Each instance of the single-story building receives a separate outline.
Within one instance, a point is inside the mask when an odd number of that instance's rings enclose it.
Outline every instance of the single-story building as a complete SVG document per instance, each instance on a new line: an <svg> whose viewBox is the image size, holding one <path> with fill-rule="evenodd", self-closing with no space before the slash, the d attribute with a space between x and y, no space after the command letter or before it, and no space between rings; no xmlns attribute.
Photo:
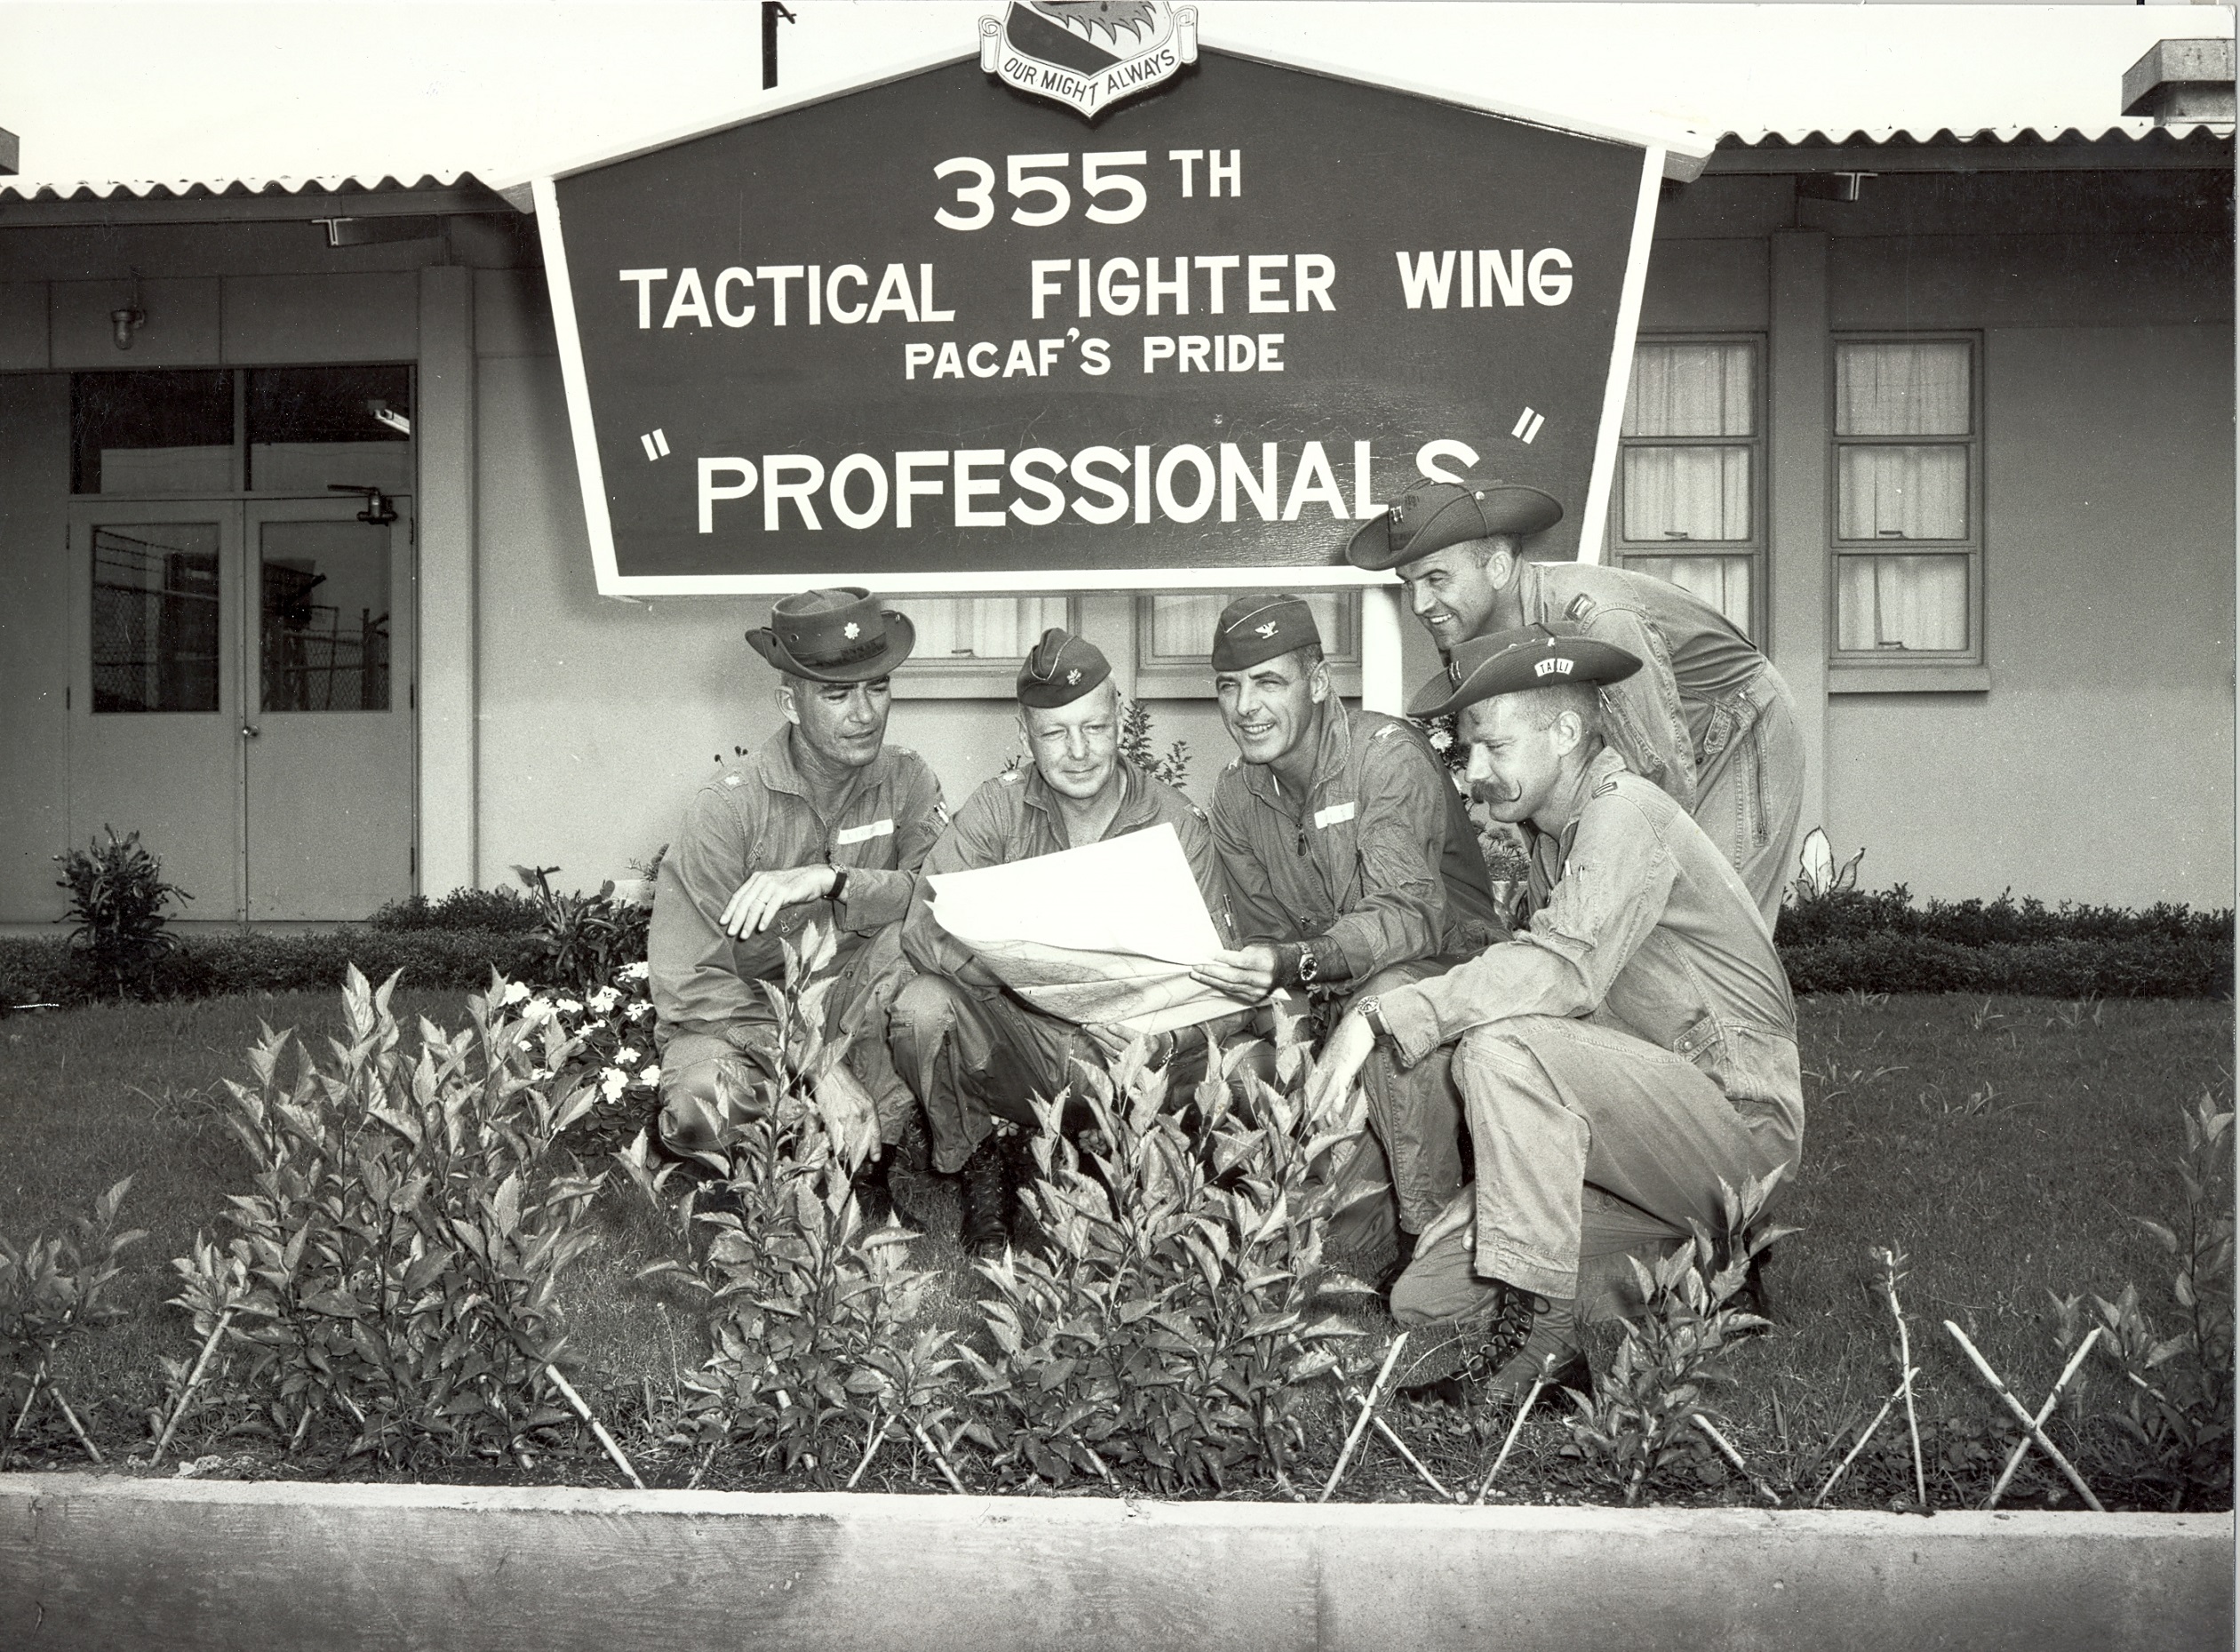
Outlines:
<svg viewBox="0 0 2240 1652"><path fill-rule="evenodd" d="M562 887L626 877L660 847L710 764L771 732L773 675L741 642L768 599L597 595L538 230L524 194L459 175L0 188L0 923L47 923L64 909L51 857L108 826L140 831L203 921L355 921L397 897L511 882L514 865L557 866ZM2226 119L2162 124L2122 112L2125 61L2106 62L2106 109L2036 126L1728 130L1660 202L1603 554L1704 593L1766 646L1798 694L1811 748L1806 811L1874 885L1902 881L1918 894L2228 906L2234 893L2235 348L2232 124ZM890 738L922 752L955 802L1018 748L1009 695L1018 658L1046 625L1069 624L1101 643L1203 798L1230 755L1203 658L1222 593L1150 591L925 597L892 593L918 625L919 657L897 676ZM1359 693L1364 595L1318 595L1345 690ZM1436 667L1429 641L1402 625L1408 682Z"/></svg>

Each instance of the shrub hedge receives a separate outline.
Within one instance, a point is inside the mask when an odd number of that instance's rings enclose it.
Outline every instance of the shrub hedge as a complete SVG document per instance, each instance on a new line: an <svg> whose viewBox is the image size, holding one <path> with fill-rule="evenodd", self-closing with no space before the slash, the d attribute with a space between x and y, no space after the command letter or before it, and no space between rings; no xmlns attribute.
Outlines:
<svg viewBox="0 0 2240 1652"><path fill-rule="evenodd" d="M305 991L339 991L351 962L376 982L401 969L404 985L416 988L478 990L486 986L493 965L510 978L534 979L543 959L534 935L487 930L390 930L355 928L309 933L243 932L179 937L178 945L153 964L148 996L165 999ZM71 948L61 937L0 937L0 1010L33 1003L76 1003L108 996L112 992L82 951Z"/></svg>

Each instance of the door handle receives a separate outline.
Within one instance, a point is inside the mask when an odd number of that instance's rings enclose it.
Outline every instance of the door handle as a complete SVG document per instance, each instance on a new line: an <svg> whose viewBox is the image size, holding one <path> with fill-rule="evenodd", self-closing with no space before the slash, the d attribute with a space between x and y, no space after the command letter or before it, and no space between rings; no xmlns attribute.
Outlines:
<svg viewBox="0 0 2240 1652"><path fill-rule="evenodd" d="M240 730L240 737L244 740L260 737L261 730L244 721Z"/></svg>

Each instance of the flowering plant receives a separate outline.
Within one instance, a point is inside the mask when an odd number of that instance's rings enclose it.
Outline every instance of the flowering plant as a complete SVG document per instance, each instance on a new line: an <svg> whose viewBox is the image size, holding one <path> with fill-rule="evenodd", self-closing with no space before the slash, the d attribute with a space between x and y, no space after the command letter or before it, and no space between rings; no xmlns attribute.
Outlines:
<svg viewBox="0 0 2240 1652"><path fill-rule="evenodd" d="M568 1055L560 1069L548 1073L540 1068L533 1077L555 1081L558 1094L579 1080L595 1088L597 1099L570 1129L568 1145L587 1159L616 1150L648 1126L657 1110L660 1071L654 1056L654 1013L648 984L648 965L642 961L621 965L610 982L578 996L553 989L536 990L518 981L507 984L498 1009L502 1018L521 1020L538 1031L550 1025Z"/></svg>

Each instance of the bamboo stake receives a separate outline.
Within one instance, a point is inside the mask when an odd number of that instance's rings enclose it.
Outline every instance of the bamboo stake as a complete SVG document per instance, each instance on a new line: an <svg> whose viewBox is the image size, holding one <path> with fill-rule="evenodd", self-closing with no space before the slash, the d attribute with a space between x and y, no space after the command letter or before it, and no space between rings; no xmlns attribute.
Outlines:
<svg viewBox="0 0 2240 1652"><path fill-rule="evenodd" d="M1274 1471L1275 1482L1279 1489L1295 1503L1305 1503L1307 1499L1290 1480L1284 1469L1279 1468Z"/></svg>
<svg viewBox="0 0 2240 1652"><path fill-rule="evenodd" d="M2062 1472L2093 1512L2106 1512L2102 1504L2064 1455L2050 1441L2025 1407L2019 1401L1965 1334L1953 1321L1944 1321L1945 1328L2025 1428L2037 1445Z"/></svg>
<svg viewBox="0 0 2240 1652"><path fill-rule="evenodd" d="M844 1489L853 1490L860 1480L879 1448L886 1438L887 1424L882 1410L875 1406L873 1419L867 1432L866 1443L858 1464L845 1484Z"/></svg>
<svg viewBox="0 0 2240 1652"><path fill-rule="evenodd" d="M221 1314L205 1341L172 1413L161 1433L150 1463L151 1469L159 1464L195 1390L205 1374L211 1360L235 1313L235 1309L227 1308Z"/></svg>
<svg viewBox="0 0 2240 1652"><path fill-rule="evenodd" d="M63 1393L50 1377L46 1384L47 1391L55 1401L72 1432L95 1464L102 1464L105 1461L100 1450L90 1439Z"/></svg>
<svg viewBox="0 0 2240 1652"><path fill-rule="evenodd" d="M911 1430L921 1447L929 1452L957 1495L967 1495L966 1488L947 1459L920 1424L914 1419L908 1419Z"/></svg>
<svg viewBox="0 0 2240 1652"><path fill-rule="evenodd" d="M2037 1424L2041 1428L2053 1413L2062 1392L2103 1332L2104 1328L2095 1326L2079 1345L2062 1371L2037 1416ZM1988 1510L1997 1504L2032 1444L2027 1434L2013 1449L2000 1476L1983 1507Z"/></svg>
<svg viewBox="0 0 2240 1652"><path fill-rule="evenodd" d="M1394 1340L1376 1377L1361 1405L1361 1409L1343 1444L1340 1456L1317 1501L1327 1502L1335 1489L1367 1427L1383 1385L1394 1367L1409 1335L1404 1329Z"/></svg>
<svg viewBox="0 0 2240 1652"><path fill-rule="evenodd" d="M1904 1373L1901 1386L1906 1413L1917 1482L1917 1505L1925 1511L1928 1509L1925 1472L1922 1461L1912 1384L1915 1369L1910 1360L1909 1336L1896 1295L1897 1267L1893 1261L1885 1272L1885 1292L1900 1336L1901 1369Z"/></svg>
<svg viewBox="0 0 2240 1652"><path fill-rule="evenodd" d="M1498 1453L1472 1501L1472 1506L1482 1505L1497 1474L1505 1463L1520 1433L1524 1424L1550 1379L1544 1369L1542 1373L1535 1378L1515 1417Z"/></svg>
<svg viewBox="0 0 2240 1652"><path fill-rule="evenodd" d="M8 1433L12 1440L21 1433L34 1407L36 1397L46 1376L46 1362L44 1357L36 1369L22 1408Z"/></svg>
<svg viewBox="0 0 2240 1652"><path fill-rule="evenodd" d="M713 1461L713 1456L724 1441L720 1435L717 1440L711 1442L688 1481L686 1490L693 1490L698 1488Z"/></svg>
<svg viewBox="0 0 2240 1652"><path fill-rule="evenodd" d="M1764 1480L1750 1471L1740 1453L1708 1419L1697 1413L1691 1419L1720 1453L1736 1470L1749 1479L1756 1489L1774 1506L1779 1507L1781 1499Z"/></svg>
<svg viewBox="0 0 2240 1652"><path fill-rule="evenodd" d="M1459 1494L1450 1493L1426 1465L1421 1461L1383 1417L1373 1417L1373 1425L1383 1438L1386 1440L1442 1501L1461 1501ZM1359 1390L1339 1369L1335 1372L1348 1397L1359 1404L1363 1398ZM1296 1348L1301 1345L1293 1338L1293 1345Z"/></svg>
<svg viewBox="0 0 2240 1652"><path fill-rule="evenodd" d="M1901 1396L1906 1384L1915 1373L1909 1370L1862 1432L1850 1451L1828 1478L1809 1506L1819 1507L1838 1480L1864 1448Z"/></svg>
<svg viewBox="0 0 2240 1652"><path fill-rule="evenodd" d="M647 1488L632 1463L605 1427L597 1418L574 1387L554 1365L547 1363L544 1369L572 1407L591 1428L608 1456L624 1472L634 1487L641 1490Z"/></svg>

